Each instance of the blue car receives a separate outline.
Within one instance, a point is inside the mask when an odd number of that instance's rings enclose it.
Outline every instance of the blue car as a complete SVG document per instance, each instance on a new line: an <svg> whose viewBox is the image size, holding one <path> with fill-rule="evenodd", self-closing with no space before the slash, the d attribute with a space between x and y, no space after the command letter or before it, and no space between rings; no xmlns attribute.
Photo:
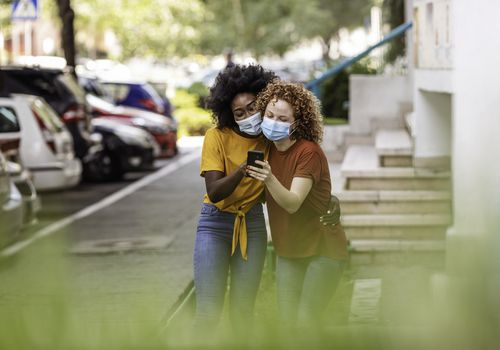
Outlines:
<svg viewBox="0 0 500 350"><path fill-rule="evenodd" d="M172 119L172 108L170 103L166 97L162 98L150 84L142 82L129 82L101 80L100 79L99 84L108 96L110 96L115 104L138 108L162 114Z"/></svg>

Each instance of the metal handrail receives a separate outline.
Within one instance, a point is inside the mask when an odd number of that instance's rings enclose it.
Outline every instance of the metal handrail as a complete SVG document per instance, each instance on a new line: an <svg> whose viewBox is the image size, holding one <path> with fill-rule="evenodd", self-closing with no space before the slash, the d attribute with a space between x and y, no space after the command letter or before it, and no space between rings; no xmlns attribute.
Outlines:
<svg viewBox="0 0 500 350"><path fill-rule="evenodd" d="M377 48L391 41L405 33L408 29L412 27L412 22L407 22L397 27L388 34L382 40L375 44L371 46L359 54L353 57L345 59L337 65L329 69L325 72L319 77L311 81L305 85L308 89L312 91L318 98L320 94L319 91L319 85L327 79L339 73L343 70L361 59L366 56L372 51Z"/></svg>

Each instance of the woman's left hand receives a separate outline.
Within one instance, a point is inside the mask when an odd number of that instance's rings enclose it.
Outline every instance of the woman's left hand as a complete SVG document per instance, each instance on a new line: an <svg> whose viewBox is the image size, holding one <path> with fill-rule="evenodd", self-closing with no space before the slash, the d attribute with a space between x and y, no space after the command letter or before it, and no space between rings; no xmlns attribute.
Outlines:
<svg viewBox="0 0 500 350"><path fill-rule="evenodd" d="M266 183L271 179L272 175L271 167L267 161L265 161L255 160L256 164L263 166L260 168L252 166L247 166L247 172L249 176L258 180L262 181Z"/></svg>

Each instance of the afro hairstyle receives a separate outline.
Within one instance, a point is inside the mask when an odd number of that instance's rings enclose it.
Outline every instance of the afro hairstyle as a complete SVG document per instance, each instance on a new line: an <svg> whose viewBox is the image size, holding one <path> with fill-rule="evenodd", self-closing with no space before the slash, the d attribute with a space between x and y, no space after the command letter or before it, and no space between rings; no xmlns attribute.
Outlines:
<svg viewBox="0 0 500 350"><path fill-rule="evenodd" d="M210 94L206 103L207 108L211 110L213 120L217 127L221 129L226 127L235 128L237 125L234 119L231 104L236 95L243 93L251 93L257 95L272 81L278 79L274 72L265 69L259 65L235 65L226 68L219 73L213 85L210 89Z"/></svg>

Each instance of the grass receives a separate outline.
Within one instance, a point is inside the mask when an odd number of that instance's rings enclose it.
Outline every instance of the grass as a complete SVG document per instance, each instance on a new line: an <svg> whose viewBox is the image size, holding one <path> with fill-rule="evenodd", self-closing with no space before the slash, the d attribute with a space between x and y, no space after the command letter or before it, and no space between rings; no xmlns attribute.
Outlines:
<svg viewBox="0 0 500 350"><path fill-rule="evenodd" d="M348 124L348 120L341 118L334 118L325 117L323 120L324 125L328 125L332 126L339 125L343 125Z"/></svg>

